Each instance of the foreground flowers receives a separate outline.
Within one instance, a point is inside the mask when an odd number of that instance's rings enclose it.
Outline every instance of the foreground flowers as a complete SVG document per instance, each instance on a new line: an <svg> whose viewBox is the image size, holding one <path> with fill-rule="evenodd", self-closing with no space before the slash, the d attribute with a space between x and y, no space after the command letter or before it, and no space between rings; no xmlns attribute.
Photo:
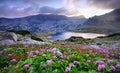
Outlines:
<svg viewBox="0 0 120 73"><path fill-rule="evenodd" d="M47 65L50 65L48 66L52 65L52 60L47 60L46 63L47 61Z"/></svg>
<svg viewBox="0 0 120 73"><path fill-rule="evenodd" d="M115 50L113 51L101 49L95 49L92 47L87 46L87 48L86 49L83 45L84 49L81 48L83 47L77 48L79 47L73 48L61 48L63 47L57 48L53 48L49 47L45 48L44 46L44 49L39 47L39 45L36 49L32 44L32 47L20 47L19 51L17 47L13 48L15 49L10 49L0 53L0 66L2 69L3 73L11 73L9 72L16 73L28 73L32 72L47 73L119 73L120 71L120 63L119 54L117 54ZM30 48L32 49L29 49Z"/></svg>
<svg viewBox="0 0 120 73"><path fill-rule="evenodd" d="M27 64L26 64L22 67L25 69L29 69L29 65Z"/></svg>

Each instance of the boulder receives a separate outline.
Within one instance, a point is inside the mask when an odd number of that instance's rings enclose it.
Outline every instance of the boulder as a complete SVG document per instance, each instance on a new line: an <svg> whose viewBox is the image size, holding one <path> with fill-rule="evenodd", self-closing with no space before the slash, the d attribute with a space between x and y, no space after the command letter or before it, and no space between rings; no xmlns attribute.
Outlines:
<svg viewBox="0 0 120 73"><path fill-rule="evenodd" d="M2 40L14 40L12 41L17 42L17 35L14 33L7 33L2 36Z"/></svg>
<svg viewBox="0 0 120 73"><path fill-rule="evenodd" d="M16 43L12 40L6 39L7 40L2 40L0 41L0 45L11 45Z"/></svg>
<svg viewBox="0 0 120 73"><path fill-rule="evenodd" d="M6 33L1 37L0 44L1 45L11 45L17 43L17 35L14 33Z"/></svg>

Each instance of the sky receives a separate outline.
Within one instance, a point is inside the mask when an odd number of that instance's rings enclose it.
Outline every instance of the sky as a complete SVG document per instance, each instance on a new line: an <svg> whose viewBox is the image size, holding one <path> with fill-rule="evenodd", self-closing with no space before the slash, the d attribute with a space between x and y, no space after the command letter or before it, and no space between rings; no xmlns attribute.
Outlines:
<svg viewBox="0 0 120 73"><path fill-rule="evenodd" d="M120 8L120 0L0 0L0 17L12 18L16 18L28 16L32 15L43 14L49 14L64 15L69 17L74 16L83 16L87 18L88 18L98 15L96 16L101 15L102 15L111 11L115 9L116 9Z"/></svg>

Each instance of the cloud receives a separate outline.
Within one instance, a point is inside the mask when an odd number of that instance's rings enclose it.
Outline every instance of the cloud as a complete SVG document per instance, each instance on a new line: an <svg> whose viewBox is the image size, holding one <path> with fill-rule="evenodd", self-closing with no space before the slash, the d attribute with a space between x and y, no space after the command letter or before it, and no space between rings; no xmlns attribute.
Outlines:
<svg viewBox="0 0 120 73"><path fill-rule="evenodd" d="M69 8L71 9L62 7L60 8L56 8L45 6L43 7L41 7L39 11L40 14L51 14L64 15L68 16L81 15L79 11L77 9L73 9Z"/></svg>
<svg viewBox="0 0 120 73"><path fill-rule="evenodd" d="M24 8L20 7L15 7L3 5L1 6L0 7L1 11L0 9L0 17L6 17L10 18L13 17L11 18L18 17L22 17L32 15L34 14L34 9L31 7Z"/></svg>
<svg viewBox="0 0 120 73"><path fill-rule="evenodd" d="M64 8L56 8L45 6L43 7L41 7L39 13L44 14L44 13L49 14L61 14L66 12L67 10Z"/></svg>
<svg viewBox="0 0 120 73"><path fill-rule="evenodd" d="M97 7L100 8L111 9L115 9L120 8L120 0L87 0L87 3L91 6Z"/></svg>

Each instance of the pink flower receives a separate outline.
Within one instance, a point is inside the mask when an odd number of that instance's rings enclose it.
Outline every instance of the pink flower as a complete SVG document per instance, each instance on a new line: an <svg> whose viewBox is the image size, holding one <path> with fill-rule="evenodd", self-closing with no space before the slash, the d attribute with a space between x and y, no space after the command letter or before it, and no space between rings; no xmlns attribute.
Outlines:
<svg viewBox="0 0 120 73"><path fill-rule="evenodd" d="M44 67L46 67L46 64L41 65Z"/></svg>
<svg viewBox="0 0 120 73"><path fill-rule="evenodd" d="M100 71L104 68L105 68L105 64L101 64L103 65L98 65L97 70Z"/></svg>
<svg viewBox="0 0 120 73"><path fill-rule="evenodd" d="M90 53L94 51L93 50L89 50Z"/></svg>
<svg viewBox="0 0 120 73"><path fill-rule="evenodd" d="M72 63L70 63L69 65L70 67L74 67L76 66Z"/></svg>
<svg viewBox="0 0 120 73"><path fill-rule="evenodd" d="M28 52L28 56L32 58L34 57L33 53L32 52Z"/></svg>
<svg viewBox="0 0 120 73"><path fill-rule="evenodd" d="M89 54L86 54L86 56L89 56Z"/></svg>
<svg viewBox="0 0 120 73"><path fill-rule="evenodd" d="M76 64L79 64L79 61L75 61L72 63Z"/></svg>
<svg viewBox="0 0 120 73"><path fill-rule="evenodd" d="M56 56L52 56L52 58L58 58Z"/></svg>
<svg viewBox="0 0 120 73"><path fill-rule="evenodd" d="M45 54L41 55L45 57L47 55Z"/></svg>
<svg viewBox="0 0 120 73"><path fill-rule="evenodd" d="M65 72L69 72L70 70L69 66L68 68L67 66L65 69Z"/></svg>
<svg viewBox="0 0 120 73"><path fill-rule="evenodd" d="M16 59L9 60L11 61L9 62L13 63L17 62Z"/></svg>
<svg viewBox="0 0 120 73"><path fill-rule="evenodd" d="M63 58L63 55L61 55L60 58Z"/></svg>
<svg viewBox="0 0 120 73"><path fill-rule="evenodd" d="M66 59L69 60L70 58L70 56L67 56Z"/></svg>
<svg viewBox="0 0 120 73"><path fill-rule="evenodd" d="M39 54L40 52L37 50L36 49L35 54Z"/></svg>
<svg viewBox="0 0 120 73"><path fill-rule="evenodd" d="M13 54L7 54L8 58L9 57L13 56Z"/></svg>
<svg viewBox="0 0 120 73"><path fill-rule="evenodd" d="M0 54L1 54L5 51L2 50L0 50Z"/></svg>
<svg viewBox="0 0 120 73"><path fill-rule="evenodd" d="M52 64L52 60L47 60L46 62L48 63L46 64L50 66Z"/></svg>
<svg viewBox="0 0 120 73"><path fill-rule="evenodd" d="M109 60L106 62L111 63L113 62L113 60Z"/></svg>
<svg viewBox="0 0 120 73"><path fill-rule="evenodd" d="M116 64L115 68L116 66L116 68L120 68L120 64Z"/></svg>
<svg viewBox="0 0 120 73"><path fill-rule="evenodd" d="M45 50L46 49L40 48L40 50L41 52Z"/></svg>
<svg viewBox="0 0 120 73"><path fill-rule="evenodd" d="M27 64L26 64L22 67L25 69L29 69L29 65Z"/></svg>
<svg viewBox="0 0 120 73"><path fill-rule="evenodd" d="M119 57L120 59L120 56Z"/></svg>
<svg viewBox="0 0 120 73"><path fill-rule="evenodd" d="M90 63L91 61L92 60L87 60L86 63Z"/></svg>
<svg viewBox="0 0 120 73"><path fill-rule="evenodd" d="M110 66L110 68L113 72L114 71L117 69L113 66Z"/></svg>
<svg viewBox="0 0 120 73"><path fill-rule="evenodd" d="M101 65L105 63L101 60L98 60L94 63L97 65Z"/></svg>

